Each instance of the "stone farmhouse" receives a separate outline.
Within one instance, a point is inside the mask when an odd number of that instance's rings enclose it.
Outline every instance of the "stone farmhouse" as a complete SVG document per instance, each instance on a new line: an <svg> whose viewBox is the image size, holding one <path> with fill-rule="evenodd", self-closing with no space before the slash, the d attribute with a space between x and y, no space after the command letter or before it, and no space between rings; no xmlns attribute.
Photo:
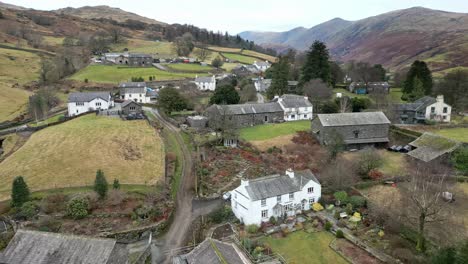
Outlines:
<svg viewBox="0 0 468 264"><path fill-rule="evenodd" d="M199 90L206 91L214 91L216 88L216 78L214 74L213 76L209 77L200 77L196 76L194 83L195 83Z"/></svg>
<svg viewBox="0 0 468 264"><path fill-rule="evenodd" d="M450 122L451 118L451 113L452 107L444 102L444 98L443 95L440 95L435 98L429 96L425 96L419 99L412 103L401 104L397 105L396 109L398 116L397 122L404 124L412 124L423 123L427 120L439 122Z"/></svg>
<svg viewBox="0 0 468 264"><path fill-rule="evenodd" d="M249 259L238 246L234 243L223 242L215 239L208 238L194 248L191 252L173 257L172 262L174 264L222 264L226 263L233 264L250 264L252 263Z"/></svg>
<svg viewBox="0 0 468 264"><path fill-rule="evenodd" d="M278 103L274 102L273 103L255 104L222 105L212 105L206 109L205 113L208 118L208 126L213 129L239 128L269 123L274 123L284 121L284 111Z"/></svg>
<svg viewBox="0 0 468 264"><path fill-rule="evenodd" d="M68 106L68 115L73 116L88 112L88 111L103 110L108 110L114 106L114 102L109 92L75 92L70 94L69 94L67 106Z"/></svg>
<svg viewBox="0 0 468 264"><path fill-rule="evenodd" d="M367 147L376 147L386 145L389 141L389 134L390 122L383 112L360 112L356 113L321 114L319 114L312 122L312 132L321 144L325 145L329 144L333 141L341 138L344 142L348 150L355 149L361 149Z"/></svg>
<svg viewBox="0 0 468 264"><path fill-rule="evenodd" d="M19 229L4 251L0 253L0 263L15 264L23 264L27 263L42 264L84 263L91 264L124 264L128 263L128 251L125 245L117 244L115 239L92 238L55 233L34 231Z"/></svg>
<svg viewBox="0 0 468 264"><path fill-rule="evenodd" d="M358 94L380 93L384 93L388 94L390 91L390 85L386 82L367 82L369 83L361 82L353 82L349 85L348 89L350 92Z"/></svg>
<svg viewBox="0 0 468 264"><path fill-rule="evenodd" d="M408 144L414 149L406 154L417 160L424 162L431 162L437 159L442 160L448 158L450 153L454 151L462 145L460 142L453 140L431 133L426 132L415 140Z"/></svg>
<svg viewBox="0 0 468 264"><path fill-rule="evenodd" d="M151 102L151 98L149 93L149 90L145 82L125 82L119 84L120 95L120 99L125 100L129 100L134 101L140 103L149 103Z"/></svg>
<svg viewBox="0 0 468 264"><path fill-rule="evenodd" d="M142 106L142 105L134 101L130 100L125 100L121 105L121 110L122 114L127 116L130 115L140 114L143 113Z"/></svg>
<svg viewBox="0 0 468 264"><path fill-rule="evenodd" d="M106 62L115 64L126 65L136 67L134 66L143 67L151 67L153 62L153 60L152 56L148 54L132 53L107 53L103 56L102 60Z"/></svg>
<svg viewBox="0 0 468 264"><path fill-rule="evenodd" d="M278 102L283 110L284 112L284 120L287 121L308 120L312 120L313 114L313 107L312 105L306 96L303 96L291 94L286 94L280 97L276 95L272 102Z"/></svg>
<svg viewBox="0 0 468 264"><path fill-rule="evenodd" d="M254 61L254 63L252 65L256 67L259 71L264 72L271 67L271 64L267 61Z"/></svg>
<svg viewBox="0 0 468 264"><path fill-rule="evenodd" d="M271 217L293 216L300 212L311 208L311 204L318 201L321 196L321 184L310 170L300 171L295 172L289 168L284 175L273 175L251 180L241 180L241 185L231 192L231 203L232 209L236 217L243 223L247 225L252 224L260 225L263 222L268 222Z"/></svg>

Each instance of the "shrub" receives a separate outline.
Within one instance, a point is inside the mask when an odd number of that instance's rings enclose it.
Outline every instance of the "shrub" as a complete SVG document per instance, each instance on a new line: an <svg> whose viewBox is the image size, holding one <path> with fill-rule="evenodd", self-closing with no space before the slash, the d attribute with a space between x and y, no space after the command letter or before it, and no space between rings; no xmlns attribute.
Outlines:
<svg viewBox="0 0 468 264"><path fill-rule="evenodd" d="M114 189L109 192L108 199L109 203L114 206L121 204L124 200L125 198L125 194L121 191L117 189Z"/></svg>
<svg viewBox="0 0 468 264"><path fill-rule="evenodd" d="M88 215L89 205L88 199L85 197L76 197L69 201L67 205L67 214L74 219L80 219L84 218Z"/></svg>
<svg viewBox="0 0 468 264"><path fill-rule="evenodd" d="M66 196L63 194L59 193L57 194L53 194L49 195L43 199L42 198L41 205L41 210L47 214L53 213L61 211L65 209L65 202Z"/></svg>
<svg viewBox="0 0 468 264"><path fill-rule="evenodd" d="M120 189L120 184L118 179L114 179L113 185L113 189Z"/></svg>
<svg viewBox="0 0 468 264"><path fill-rule="evenodd" d="M251 234L253 234L257 233L257 232L259 228L257 225L253 224L249 225L246 226L246 231Z"/></svg>
<svg viewBox="0 0 468 264"><path fill-rule="evenodd" d="M60 229L61 225L60 221L57 220L50 216L42 216L44 217L40 217L38 221L38 228L40 231L47 232L58 232Z"/></svg>
<svg viewBox="0 0 468 264"><path fill-rule="evenodd" d="M348 196L346 192L344 191L338 191L340 192L335 192L334 195L335 200L338 201L339 204L346 203L348 198Z"/></svg>
<svg viewBox="0 0 468 264"><path fill-rule="evenodd" d="M351 203L349 203L347 204L345 209L347 214L350 215L352 215L353 211L353 207Z"/></svg>
<svg viewBox="0 0 468 264"><path fill-rule="evenodd" d="M85 78L84 82L87 83L89 82L88 78Z"/></svg>
<svg viewBox="0 0 468 264"><path fill-rule="evenodd" d="M330 231L332 227L332 223L327 221L325 224L325 229L326 231Z"/></svg>
<svg viewBox="0 0 468 264"><path fill-rule="evenodd" d="M324 208L320 203L313 203L312 208L315 212L321 211L325 209Z"/></svg>
<svg viewBox="0 0 468 264"><path fill-rule="evenodd" d="M369 177L369 172L375 169L376 169L382 165L383 161L379 154L376 150L372 149L368 149L361 152L358 163L359 167L358 171L361 176L365 179Z"/></svg>
<svg viewBox="0 0 468 264"><path fill-rule="evenodd" d="M464 147L457 150L456 150L452 156L452 162L454 166L457 170L463 174L468 175L468 147Z"/></svg>
<svg viewBox="0 0 468 264"><path fill-rule="evenodd" d="M364 197L360 196L351 196L349 199L349 203L351 204L353 208L358 208L365 207L367 203L367 201Z"/></svg>
<svg viewBox="0 0 468 264"><path fill-rule="evenodd" d="M338 229L336 232L336 238L344 238L344 234L342 230Z"/></svg>
<svg viewBox="0 0 468 264"><path fill-rule="evenodd" d="M383 177L383 173L377 169L371 169L373 170L369 171L368 176L370 179L375 180L381 179Z"/></svg>
<svg viewBox="0 0 468 264"><path fill-rule="evenodd" d="M96 173L96 176L94 185L94 189L101 199L105 198L106 195L108 190L108 184L106 179L105 178L103 171L99 169Z"/></svg>
<svg viewBox="0 0 468 264"><path fill-rule="evenodd" d="M12 186L11 203L12 207L20 207L26 202L29 200L30 192L28 187L26 183L23 178L23 177L19 176L14 179Z"/></svg>
<svg viewBox="0 0 468 264"><path fill-rule="evenodd" d="M223 222L233 217L233 213L230 207L226 206L225 206L221 208L220 208L209 215L210 218L213 222L218 224Z"/></svg>
<svg viewBox="0 0 468 264"><path fill-rule="evenodd" d="M336 211L335 210L334 217L337 221L338 220L340 219L340 212Z"/></svg>
<svg viewBox="0 0 468 264"><path fill-rule="evenodd" d="M23 216L27 219L31 219L35 216L37 215L39 207L33 202L32 201L28 201L21 206L20 213Z"/></svg>
<svg viewBox="0 0 468 264"><path fill-rule="evenodd" d="M94 192L89 192L91 193L86 194L86 198L88 199L89 206L89 210L93 210L99 207L99 196L98 194Z"/></svg>
<svg viewBox="0 0 468 264"><path fill-rule="evenodd" d="M272 215L269 219L269 223L273 224L271 225L276 225L277 223L277 219L273 216Z"/></svg>

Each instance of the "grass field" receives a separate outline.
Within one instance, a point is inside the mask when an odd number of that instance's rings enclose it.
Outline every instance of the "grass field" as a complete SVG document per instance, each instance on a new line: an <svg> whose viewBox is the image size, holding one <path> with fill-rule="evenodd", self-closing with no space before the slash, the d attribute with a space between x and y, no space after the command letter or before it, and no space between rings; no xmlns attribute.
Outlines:
<svg viewBox="0 0 468 264"><path fill-rule="evenodd" d="M9 153L14 147L16 143L19 139L19 136L16 134L11 134L4 137L3 145L2 143L3 150L5 154Z"/></svg>
<svg viewBox="0 0 468 264"><path fill-rule="evenodd" d="M228 72L231 72L233 69L239 65L239 63L224 63L222 67L221 68Z"/></svg>
<svg viewBox="0 0 468 264"><path fill-rule="evenodd" d="M57 46L62 46L64 38L65 37L57 37L49 36L45 36L43 41L50 45Z"/></svg>
<svg viewBox="0 0 468 264"><path fill-rule="evenodd" d="M160 70L153 67L149 67L143 68L144 67L137 68L123 67L115 65L114 66L100 65L90 65L83 69L69 78L75 80L83 81L87 78L90 82L105 83L115 83L119 82L128 81L133 77L142 77L148 81L150 76L156 76L156 80L169 80L189 78L195 78L196 73L173 73L165 71Z"/></svg>
<svg viewBox="0 0 468 264"><path fill-rule="evenodd" d="M238 54L226 53L222 53L223 56L231 60L241 62L239 63L248 64L252 64L259 59L251 57Z"/></svg>
<svg viewBox="0 0 468 264"><path fill-rule="evenodd" d="M456 140L462 142L468 143L468 128L447 128L445 129L439 129L431 131L432 132L448 138Z"/></svg>
<svg viewBox="0 0 468 264"><path fill-rule="evenodd" d="M154 184L164 176L164 145L160 137L146 121L123 121L119 119L97 116L91 114L34 133L22 147L0 163L0 178L2 182L0 186L0 201L9 198L12 178L22 175L32 191L39 190L92 185L95 177L96 170L102 169L109 183L116 177L123 184Z"/></svg>
<svg viewBox="0 0 468 264"><path fill-rule="evenodd" d="M240 137L245 140L250 141L266 140L281 136L293 134L299 131L303 131L310 130L311 126L311 120L303 120L301 121L287 122L276 124L267 124L250 127L240 129Z"/></svg>
<svg viewBox="0 0 468 264"><path fill-rule="evenodd" d="M213 68L209 66L203 66L199 64L195 64L179 63L173 63L169 64L166 64L165 66L171 69L179 71L196 72L202 73L206 73L212 70L213 70Z"/></svg>
<svg viewBox="0 0 468 264"><path fill-rule="evenodd" d="M30 123L29 126L34 127L43 125L53 123L59 121L61 117L64 117L64 114L59 114L52 116L48 118L45 120L37 122L38 123L34 122Z"/></svg>
<svg viewBox="0 0 468 264"><path fill-rule="evenodd" d="M390 97L394 103L403 103L406 102L402 100L401 97L403 95L402 90L402 88L391 88L390 91Z"/></svg>
<svg viewBox="0 0 468 264"><path fill-rule="evenodd" d="M264 59L265 60L267 60L273 63L274 62L275 62L277 58L273 56L257 52L249 50L243 50L242 53L243 55L252 56Z"/></svg>
<svg viewBox="0 0 468 264"><path fill-rule="evenodd" d="M163 58L169 58L176 57L177 55L172 48L173 46L171 42L166 42L160 41L160 42L138 39L128 39L126 43L117 44L112 46L112 51L118 52L122 52L127 47L129 52L140 53L146 53L158 55Z"/></svg>
<svg viewBox="0 0 468 264"><path fill-rule="evenodd" d="M19 88L13 88L12 86L16 84L22 85L38 79L40 57L35 54L29 52L14 50L0 48L0 122L12 119L21 113L25 111L28 98L30 93Z"/></svg>
<svg viewBox="0 0 468 264"><path fill-rule="evenodd" d="M233 48L223 47L211 46L209 47L208 48L208 49L220 52L241 52L241 49L239 48Z"/></svg>
<svg viewBox="0 0 468 264"><path fill-rule="evenodd" d="M311 264L326 264L330 263L337 264L344 264L349 263L337 253L329 247L334 238L330 233L325 232L307 233L303 231L298 231L287 235L287 238L276 238L268 237L261 240L270 246L274 253L280 253L289 263L294 264L306 263Z"/></svg>

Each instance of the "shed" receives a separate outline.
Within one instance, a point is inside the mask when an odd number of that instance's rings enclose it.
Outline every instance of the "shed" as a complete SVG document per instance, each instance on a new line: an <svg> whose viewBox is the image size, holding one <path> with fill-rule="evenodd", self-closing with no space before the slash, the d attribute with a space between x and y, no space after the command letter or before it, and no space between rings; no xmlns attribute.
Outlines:
<svg viewBox="0 0 468 264"><path fill-rule="evenodd" d="M452 152L458 148L462 144L460 142L450 139L434 134L426 132L413 142L409 143L414 149L406 154L411 157L424 162L429 162L433 160L444 156Z"/></svg>
<svg viewBox="0 0 468 264"><path fill-rule="evenodd" d="M121 105L122 112L124 115L135 114L141 114L142 112L142 105L136 102L129 100L125 100Z"/></svg>
<svg viewBox="0 0 468 264"><path fill-rule="evenodd" d="M188 123L190 127L194 128L199 129L205 128L207 126L208 118L204 116L197 115L195 116L191 116L187 117L187 123Z"/></svg>

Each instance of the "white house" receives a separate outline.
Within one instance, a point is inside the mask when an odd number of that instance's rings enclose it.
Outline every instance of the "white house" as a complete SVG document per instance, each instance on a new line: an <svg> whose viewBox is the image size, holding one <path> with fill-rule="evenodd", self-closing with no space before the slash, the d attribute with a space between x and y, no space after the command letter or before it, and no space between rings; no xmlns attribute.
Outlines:
<svg viewBox="0 0 468 264"><path fill-rule="evenodd" d="M197 85L198 89L202 90L203 91L214 91L216 88L216 79L214 74L212 77L200 77L196 76L194 83Z"/></svg>
<svg viewBox="0 0 468 264"><path fill-rule="evenodd" d="M70 94L69 93L68 104L68 115L73 116L81 114L89 111L102 110L106 110L113 107L114 105L110 92L75 92Z"/></svg>
<svg viewBox="0 0 468 264"><path fill-rule="evenodd" d="M268 90L271 85L272 79L265 79L261 77L259 78L253 78L254 84L255 87L257 92L266 92L266 90Z"/></svg>
<svg viewBox="0 0 468 264"><path fill-rule="evenodd" d="M308 120L312 120L313 114L313 106L308 99L308 97L304 96L290 94L286 94L280 97L276 96L272 101L279 103L284 112L284 120L287 121Z"/></svg>
<svg viewBox="0 0 468 264"><path fill-rule="evenodd" d="M435 103L434 101L425 108L425 116L427 120L432 120L440 122L450 122L451 118L451 106L445 103L444 100L444 96L442 95L438 95L435 100Z"/></svg>
<svg viewBox="0 0 468 264"><path fill-rule="evenodd" d="M253 66L254 66L260 71L265 72L269 67L270 69L271 65L268 61L258 61L260 62L254 61Z"/></svg>
<svg viewBox="0 0 468 264"><path fill-rule="evenodd" d="M263 222L268 222L271 217L293 216L300 212L311 208L311 204L318 201L321 196L321 185L312 172L309 170L295 172L289 168L284 175L273 175L251 180L242 180L241 185L231 192L231 201L232 209L236 217L246 225L253 224L259 225Z"/></svg>
<svg viewBox="0 0 468 264"><path fill-rule="evenodd" d="M451 121L451 113L452 107L444 102L444 98L443 95L438 95L436 98L428 96L425 96L411 103L401 104L397 105L396 107L399 117L399 122L406 124L412 124L423 123L427 120L435 121L440 122L447 122L447 123Z"/></svg>
<svg viewBox="0 0 468 264"><path fill-rule="evenodd" d="M148 89L145 82L124 82L126 83L121 83L119 84L120 92L120 99L134 101L140 103L150 103L151 101L151 97L149 93L148 95Z"/></svg>

